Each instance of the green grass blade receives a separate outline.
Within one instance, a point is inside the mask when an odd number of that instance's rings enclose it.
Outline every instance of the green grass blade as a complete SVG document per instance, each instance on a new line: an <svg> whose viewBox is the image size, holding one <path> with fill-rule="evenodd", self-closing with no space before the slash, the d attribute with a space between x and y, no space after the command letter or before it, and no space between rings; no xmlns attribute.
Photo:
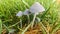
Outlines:
<svg viewBox="0 0 60 34"><path fill-rule="evenodd" d="M0 34L1 34L2 30L2 22L0 18Z"/></svg>

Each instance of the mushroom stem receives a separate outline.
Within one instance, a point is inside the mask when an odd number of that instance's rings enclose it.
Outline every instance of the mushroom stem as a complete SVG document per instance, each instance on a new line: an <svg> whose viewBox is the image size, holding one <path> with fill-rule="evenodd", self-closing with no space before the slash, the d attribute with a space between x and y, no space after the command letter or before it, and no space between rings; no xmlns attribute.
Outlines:
<svg viewBox="0 0 60 34"><path fill-rule="evenodd" d="M29 15L27 15L28 19L28 23L29 25L30 21Z"/></svg>
<svg viewBox="0 0 60 34"><path fill-rule="evenodd" d="M21 34L23 34L27 31L30 26L31 26L31 29L33 27L36 16L36 14L34 14L34 16L33 20L25 29Z"/></svg>
<svg viewBox="0 0 60 34"><path fill-rule="evenodd" d="M37 14L34 14L34 16L31 27L32 28L34 24L35 19Z"/></svg>
<svg viewBox="0 0 60 34"><path fill-rule="evenodd" d="M20 18L20 24L22 29L22 20Z"/></svg>

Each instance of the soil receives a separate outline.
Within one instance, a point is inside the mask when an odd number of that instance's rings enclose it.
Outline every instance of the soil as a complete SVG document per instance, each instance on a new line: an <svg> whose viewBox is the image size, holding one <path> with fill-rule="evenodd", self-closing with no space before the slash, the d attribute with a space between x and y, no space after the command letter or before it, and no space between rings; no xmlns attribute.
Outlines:
<svg viewBox="0 0 60 34"><path fill-rule="evenodd" d="M60 34L60 30L59 29L56 33L56 34Z"/></svg>
<svg viewBox="0 0 60 34"><path fill-rule="evenodd" d="M24 33L27 34L42 34L42 32L40 26L37 25L32 28L34 29L29 28L31 29L28 29L28 31Z"/></svg>
<svg viewBox="0 0 60 34"><path fill-rule="evenodd" d="M39 25L35 25L32 29L30 28L24 33L26 34L43 34L41 29ZM6 29L4 29L2 33L3 34L7 34L6 31ZM56 34L60 34L60 29L55 33ZM22 32L17 33L20 34Z"/></svg>
<svg viewBox="0 0 60 34"><path fill-rule="evenodd" d="M5 28L4 30L3 28L2 34L6 34L7 33Z"/></svg>

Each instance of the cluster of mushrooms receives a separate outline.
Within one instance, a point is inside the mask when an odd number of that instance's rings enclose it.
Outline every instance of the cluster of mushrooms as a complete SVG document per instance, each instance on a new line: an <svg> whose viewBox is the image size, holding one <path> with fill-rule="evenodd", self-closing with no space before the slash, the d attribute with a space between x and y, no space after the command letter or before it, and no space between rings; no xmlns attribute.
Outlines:
<svg viewBox="0 0 60 34"><path fill-rule="evenodd" d="M16 16L21 17L23 16L21 15L27 15L29 20L29 15L33 14L34 16L32 21L30 23L32 24L29 24L29 26L28 25L22 34L24 34L24 32L29 28L27 27L31 26L31 28L33 28L34 22L36 18L36 16L42 12L46 11L45 10L45 9L39 2L35 2L30 8L25 10L24 12L20 11L16 14ZM37 19L40 23L40 18L38 18ZM21 26L22 26L22 25L21 24Z"/></svg>

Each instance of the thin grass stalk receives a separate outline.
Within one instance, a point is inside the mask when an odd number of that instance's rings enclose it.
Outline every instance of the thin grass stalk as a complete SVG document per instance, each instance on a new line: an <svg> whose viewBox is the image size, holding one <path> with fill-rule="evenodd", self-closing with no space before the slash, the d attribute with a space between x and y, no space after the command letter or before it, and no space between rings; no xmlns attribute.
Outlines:
<svg viewBox="0 0 60 34"><path fill-rule="evenodd" d="M2 33L2 22L0 18L0 34Z"/></svg>

